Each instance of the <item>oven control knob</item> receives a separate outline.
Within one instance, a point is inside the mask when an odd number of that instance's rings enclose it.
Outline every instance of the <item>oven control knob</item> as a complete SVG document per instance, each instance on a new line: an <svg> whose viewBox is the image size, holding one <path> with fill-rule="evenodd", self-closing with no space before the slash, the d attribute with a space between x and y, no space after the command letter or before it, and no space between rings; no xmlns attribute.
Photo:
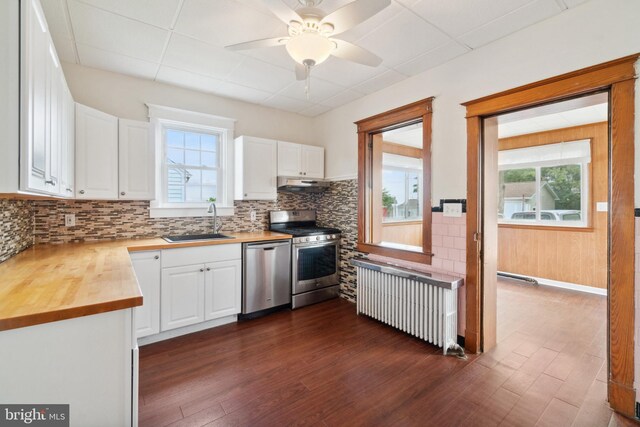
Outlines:
<svg viewBox="0 0 640 427"><path fill-rule="evenodd" d="M311 238L307 237L303 239L305 240L304 241L308 242L311 240L309 239Z"/></svg>
<svg viewBox="0 0 640 427"><path fill-rule="evenodd" d="M336 239L337 237L334 233L332 236L331 234L331 239Z"/></svg>

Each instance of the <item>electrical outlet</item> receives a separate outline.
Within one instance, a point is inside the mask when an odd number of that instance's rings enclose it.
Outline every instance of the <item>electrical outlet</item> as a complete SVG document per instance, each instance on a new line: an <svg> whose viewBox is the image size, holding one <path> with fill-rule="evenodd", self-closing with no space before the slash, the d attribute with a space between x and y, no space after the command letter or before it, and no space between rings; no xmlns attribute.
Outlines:
<svg viewBox="0 0 640 427"><path fill-rule="evenodd" d="M76 221L75 214L65 214L65 226L68 227L72 227L76 225Z"/></svg>
<svg viewBox="0 0 640 427"><path fill-rule="evenodd" d="M256 216L256 211L252 210L250 213L250 220L252 221L256 221L257 215Z"/></svg>
<svg viewBox="0 0 640 427"><path fill-rule="evenodd" d="M446 217L461 217L462 215L462 204L460 203L444 203L443 206L443 216Z"/></svg>

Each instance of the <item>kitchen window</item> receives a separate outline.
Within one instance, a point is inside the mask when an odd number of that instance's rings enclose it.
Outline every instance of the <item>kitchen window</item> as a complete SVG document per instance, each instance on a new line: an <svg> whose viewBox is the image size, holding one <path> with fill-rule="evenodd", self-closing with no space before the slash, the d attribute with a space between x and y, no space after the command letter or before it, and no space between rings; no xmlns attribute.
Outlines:
<svg viewBox="0 0 640 427"><path fill-rule="evenodd" d="M581 140L499 151L498 160L499 167L498 200L498 223L503 224L566 227L587 227L589 210L589 172L591 160L591 140Z"/></svg>
<svg viewBox="0 0 640 427"><path fill-rule="evenodd" d="M431 118L431 98L357 122L359 139L359 176L358 251L431 264L431 205L430 190Z"/></svg>
<svg viewBox="0 0 640 427"><path fill-rule="evenodd" d="M153 124L157 150L156 197L151 206L151 217L202 216L208 215L207 208L211 200L215 199L219 215L233 215L233 133L234 121L230 119L166 107L149 105L150 118Z"/></svg>

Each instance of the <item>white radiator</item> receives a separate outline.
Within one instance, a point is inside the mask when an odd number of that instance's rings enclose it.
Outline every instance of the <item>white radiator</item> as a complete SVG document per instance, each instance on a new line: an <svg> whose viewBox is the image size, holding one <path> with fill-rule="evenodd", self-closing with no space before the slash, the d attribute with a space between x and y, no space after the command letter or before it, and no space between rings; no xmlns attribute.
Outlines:
<svg viewBox="0 0 640 427"><path fill-rule="evenodd" d="M435 278L409 270L370 261L354 260L353 264L357 266L357 313L364 314L442 348L445 355L450 348L460 348L457 344L457 288L461 285L462 279L439 275Z"/></svg>

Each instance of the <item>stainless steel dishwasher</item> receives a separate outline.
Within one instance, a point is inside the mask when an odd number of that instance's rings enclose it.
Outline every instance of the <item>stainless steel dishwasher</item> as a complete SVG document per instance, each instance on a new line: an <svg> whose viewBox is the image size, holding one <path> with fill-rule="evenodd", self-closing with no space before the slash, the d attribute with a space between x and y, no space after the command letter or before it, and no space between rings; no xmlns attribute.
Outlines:
<svg viewBox="0 0 640 427"><path fill-rule="evenodd" d="M250 314L289 304L291 303L291 240L281 241L247 243L243 244L243 277L242 300L242 315Z"/></svg>

